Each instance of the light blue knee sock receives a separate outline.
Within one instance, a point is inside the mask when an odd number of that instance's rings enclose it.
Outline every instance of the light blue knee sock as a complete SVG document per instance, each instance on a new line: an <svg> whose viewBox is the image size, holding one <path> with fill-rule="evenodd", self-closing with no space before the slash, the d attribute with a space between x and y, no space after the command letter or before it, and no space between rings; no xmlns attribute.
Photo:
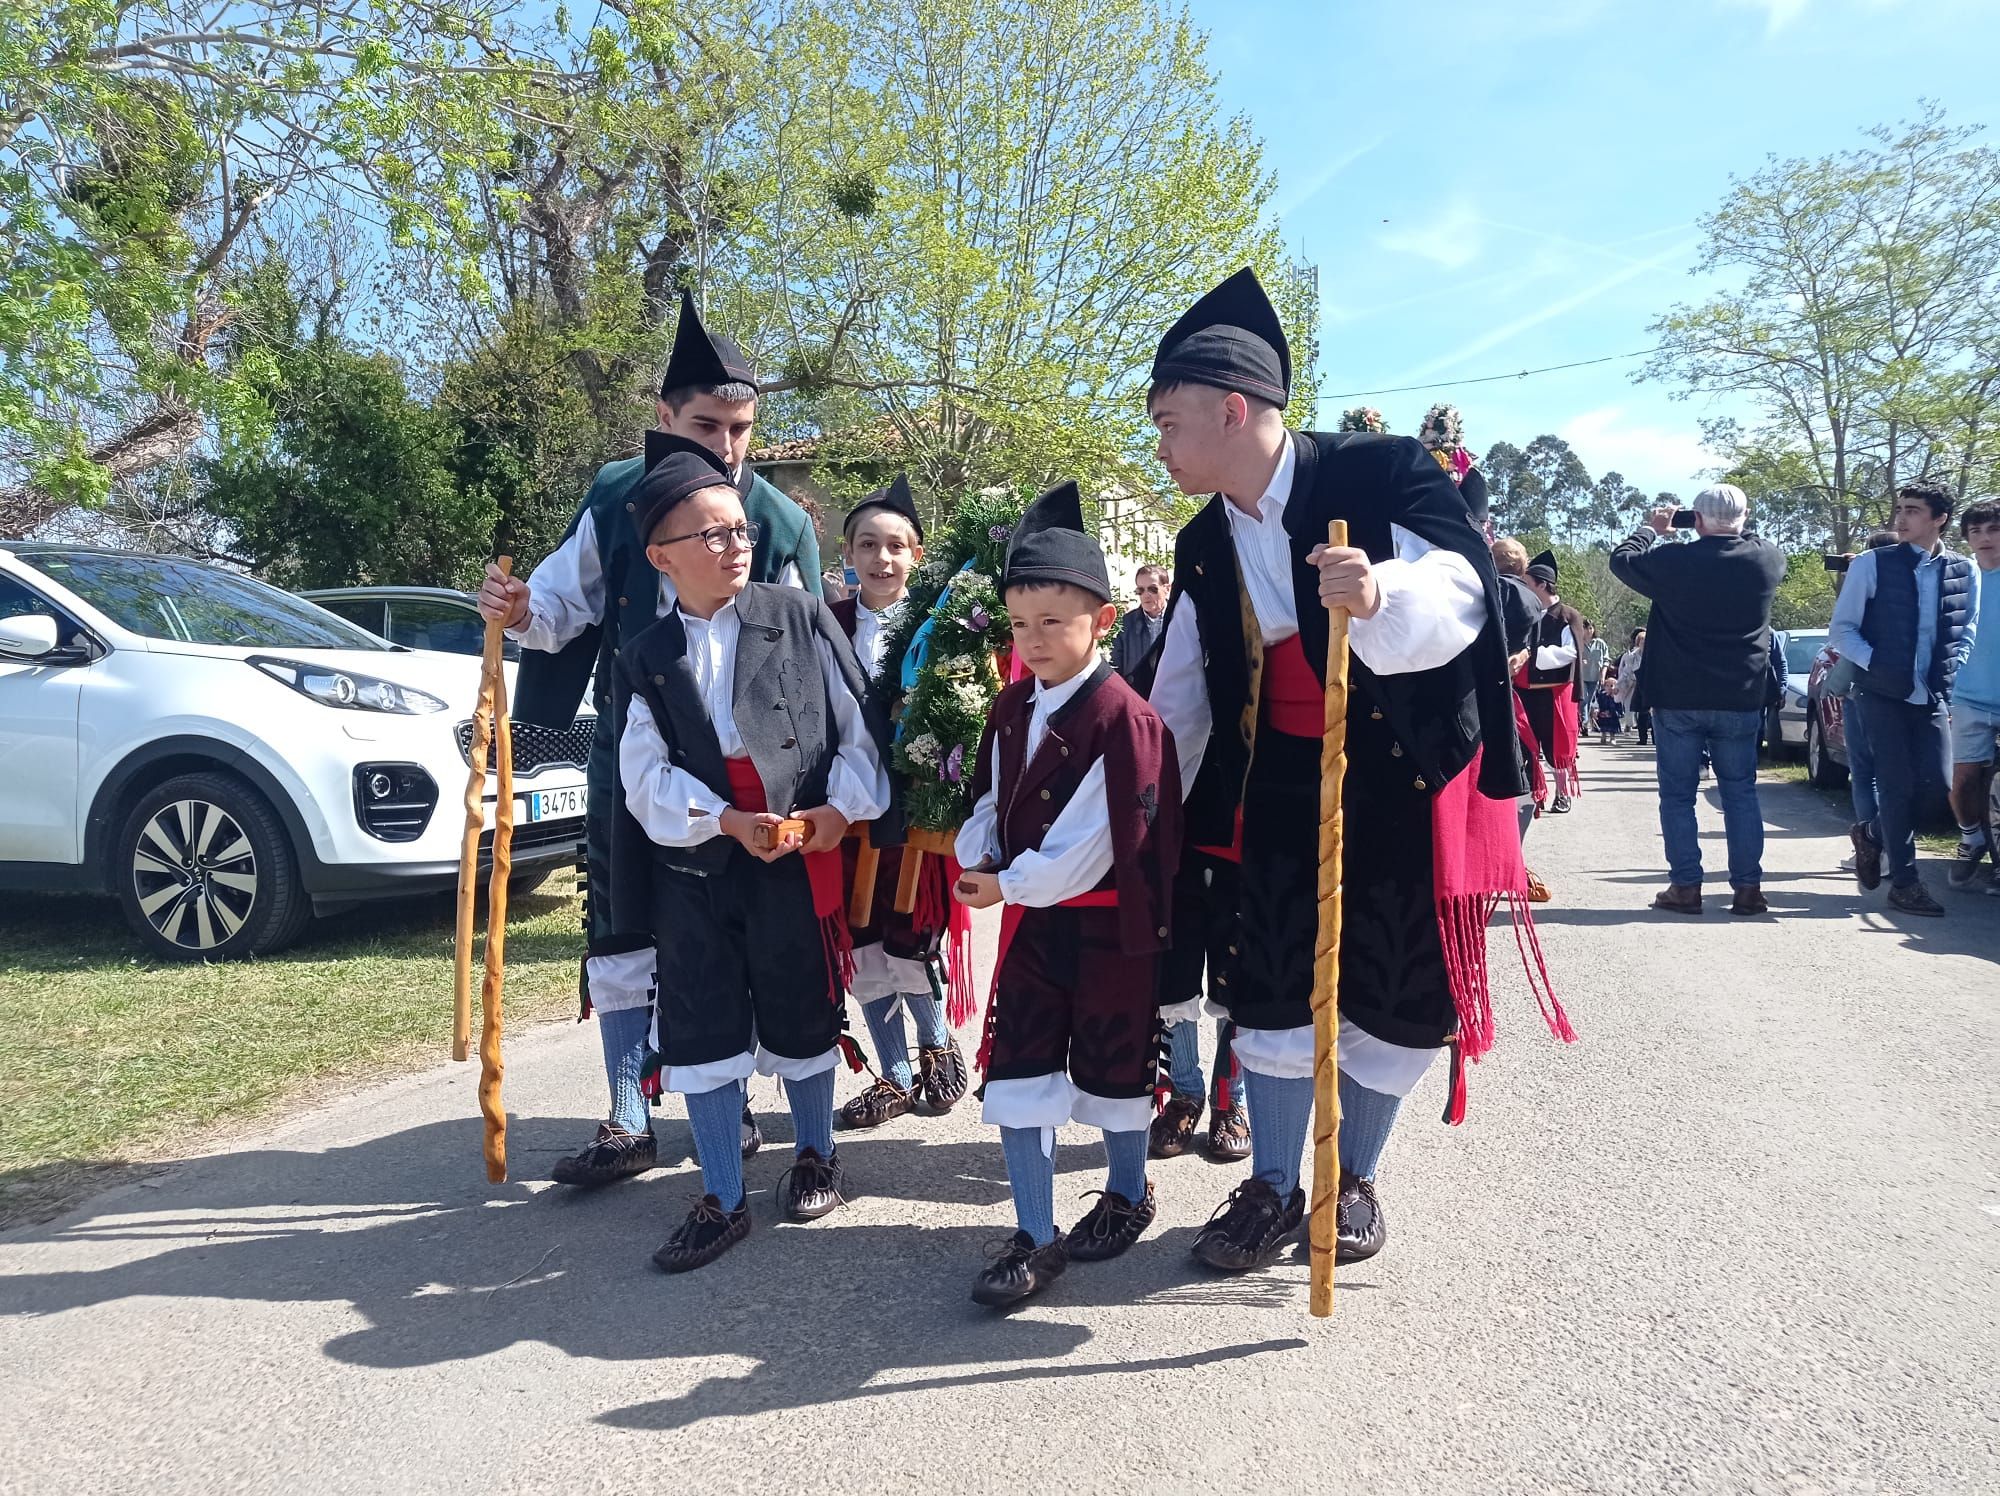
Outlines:
<svg viewBox="0 0 2000 1496"><path fill-rule="evenodd" d="M891 995L862 1004L862 1011L875 1046L880 1074L906 1091L910 1089L913 1079L903 1016L896 1008L897 996Z"/></svg>
<svg viewBox="0 0 2000 1496"><path fill-rule="evenodd" d="M1107 1189L1122 1196L1128 1201L1136 1203L1144 1198L1146 1186L1146 1163L1149 1133L1145 1128L1132 1131L1105 1131L1103 1137L1109 1164Z"/></svg>
<svg viewBox="0 0 2000 1496"><path fill-rule="evenodd" d="M639 1088L652 1016L651 1006L596 1013L611 1099L611 1123L630 1132L644 1132L649 1124L647 1103Z"/></svg>
<svg viewBox="0 0 2000 1496"><path fill-rule="evenodd" d="M804 1079L786 1079L785 1088L793 1117L797 1151L803 1152L807 1147L816 1150L822 1158L831 1158L833 1151L833 1115L834 1071L829 1068Z"/></svg>
<svg viewBox="0 0 2000 1496"><path fill-rule="evenodd" d="M1028 1234L1038 1246L1049 1244L1055 1237L1053 1146L1045 1156L1043 1149L1043 1129L1002 1127L1001 1139L1020 1230Z"/></svg>
<svg viewBox="0 0 2000 1496"><path fill-rule="evenodd" d="M1252 1130L1253 1175L1272 1184L1284 1200L1296 1189L1313 1106L1313 1082L1311 1078L1279 1078L1246 1070L1243 1077L1250 1125Z"/></svg>
<svg viewBox="0 0 2000 1496"><path fill-rule="evenodd" d="M1192 1019L1169 1024L1171 1082L1176 1096L1200 1099L1203 1095L1203 1080L1199 1052L1198 1023Z"/></svg>
<svg viewBox="0 0 2000 1496"><path fill-rule="evenodd" d="M1363 1179L1373 1179L1381 1155L1401 1106L1401 1098L1371 1090L1360 1085L1343 1072L1338 1076L1338 1090L1341 1112L1338 1140L1338 1151L1342 1168Z"/></svg>
<svg viewBox="0 0 2000 1496"><path fill-rule="evenodd" d="M740 1133L742 1091L738 1086L726 1084L705 1092L686 1094L684 1098L706 1192L715 1196L725 1209L732 1209L744 1199Z"/></svg>
<svg viewBox="0 0 2000 1496"><path fill-rule="evenodd" d="M901 995L916 1032L918 1045L927 1048L941 1048L949 1043L949 1034L942 1005L931 992L906 992Z"/></svg>

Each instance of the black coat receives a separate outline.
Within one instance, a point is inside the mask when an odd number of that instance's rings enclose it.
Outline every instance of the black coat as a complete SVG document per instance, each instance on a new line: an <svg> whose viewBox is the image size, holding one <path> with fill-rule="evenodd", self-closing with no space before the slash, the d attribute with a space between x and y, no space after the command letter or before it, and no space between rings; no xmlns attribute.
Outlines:
<svg viewBox="0 0 2000 1496"><path fill-rule="evenodd" d="M1619 581L1652 600L1643 667L1645 709L1759 711L1766 703L1770 656L1770 617L1776 591L1785 574L1786 558L1779 548L1754 536L1710 536L1691 543L1655 545L1652 531L1643 529L1619 544L1610 555L1610 570Z"/></svg>

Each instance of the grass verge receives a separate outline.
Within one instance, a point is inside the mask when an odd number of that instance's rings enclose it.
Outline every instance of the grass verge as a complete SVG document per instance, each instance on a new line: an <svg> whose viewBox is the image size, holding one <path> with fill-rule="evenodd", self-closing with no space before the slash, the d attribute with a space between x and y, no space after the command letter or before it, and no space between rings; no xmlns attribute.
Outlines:
<svg viewBox="0 0 2000 1496"><path fill-rule="evenodd" d="M311 925L298 946L268 959L215 965L156 962L141 949L108 899L10 897L0 928L0 1227L55 1214L68 1203L147 1164L196 1149L206 1133L310 1096L323 1088L434 1062L449 1052L454 934L452 900L446 895L364 908ZM566 872L510 907L506 1008L510 1027L574 1015L581 940L574 876Z"/></svg>

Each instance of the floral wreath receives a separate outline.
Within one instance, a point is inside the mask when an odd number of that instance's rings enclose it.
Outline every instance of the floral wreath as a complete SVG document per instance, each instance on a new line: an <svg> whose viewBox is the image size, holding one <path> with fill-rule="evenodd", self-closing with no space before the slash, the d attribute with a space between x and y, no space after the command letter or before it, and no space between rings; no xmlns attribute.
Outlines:
<svg viewBox="0 0 2000 1496"><path fill-rule="evenodd" d="M1377 408L1370 406L1355 406L1344 411L1340 418L1338 431L1345 432L1387 434L1389 430L1385 417Z"/></svg>

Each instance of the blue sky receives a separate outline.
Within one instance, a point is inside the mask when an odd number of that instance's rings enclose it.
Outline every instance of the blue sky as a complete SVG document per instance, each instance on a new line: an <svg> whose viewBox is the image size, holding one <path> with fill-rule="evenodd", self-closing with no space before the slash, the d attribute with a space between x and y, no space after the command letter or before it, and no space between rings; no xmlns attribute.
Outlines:
<svg viewBox="0 0 2000 1496"><path fill-rule="evenodd" d="M1814 157L1858 144L1864 127L1913 117L1921 97L1941 101L1955 122L1998 123L1992 61L2000 52L2000 4L1987 0L1457 0L1365 5L1348 0L1190 0L1229 108L1251 118L1280 181L1275 201L1288 241L1320 266L1322 423L1351 403L1377 404L1397 431L1410 434L1433 399L1458 402L1474 449L1553 431L1570 440L1594 474L1614 467L1647 491L1687 490L1710 460L1699 447L1699 417L1720 412L1628 377L1641 360L1453 389L1342 399L1343 393L1499 374L1648 348L1647 323L1675 301L1700 295L1705 283L1691 278L1700 215L1720 203L1731 175L1755 172L1768 154Z"/></svg>

